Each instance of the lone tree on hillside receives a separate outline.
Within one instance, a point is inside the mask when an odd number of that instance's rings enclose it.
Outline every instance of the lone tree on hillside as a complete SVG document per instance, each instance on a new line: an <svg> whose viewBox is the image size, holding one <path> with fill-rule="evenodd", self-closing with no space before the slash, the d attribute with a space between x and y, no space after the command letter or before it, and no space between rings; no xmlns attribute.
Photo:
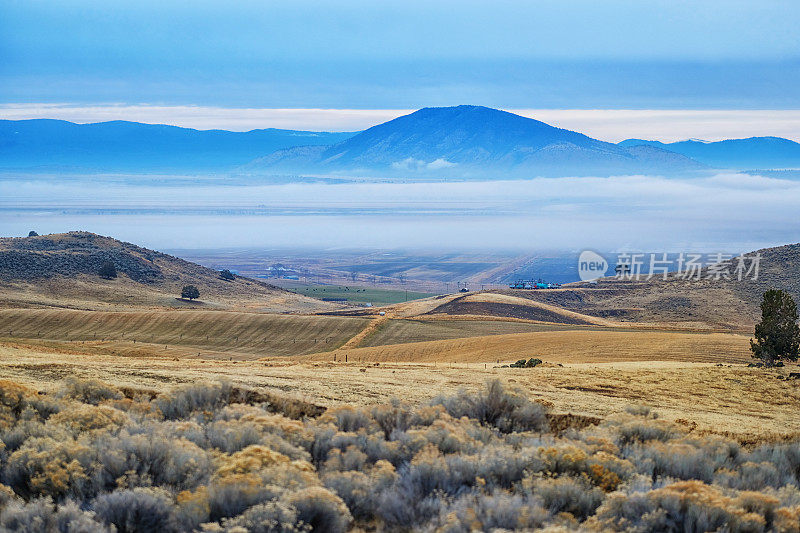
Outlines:
<svg viewBox="0 0 800 533"><path fill-rule="evenodd" d="M35 230L34 232L33 230L29 232L28 237L32 237L39 236L39 235Z"/></svg>
<svg viewBox="0 0 800 533"><path fill-rule="evenodd" d="M192 300L200 297L200 293L197 287L193 285L188 285L184 286L181 292L181 298Z"/></svg>
<svg viewBox="0 0 800 533"><path fill-rule="evenodd" d="M800 345L800 328L797 323L798 319L797 305L789 294L782 290L770 289L764 293L763 300L761 304L762 316L761 322L755 326L755 341L750 341L753 357L761 359L766 366L773 366L776 361L784 359L794 361L798 360L798 352Z"/></svg>
<svg viewBox="0 0 800 533"><path fill-rule="evenodd" d="M108 280L117 278L117 271L115 266L112 261L105 261L101 266L98 271L98 275L103 278Z"/></svg>
<svg viewBox="0 0 800 533"><path fill-rule="evenodd" d="M219 274L220 278L227 281L231 281L235 280L235 276L229 269L225 269L219 272L221 273Z"/></svg>

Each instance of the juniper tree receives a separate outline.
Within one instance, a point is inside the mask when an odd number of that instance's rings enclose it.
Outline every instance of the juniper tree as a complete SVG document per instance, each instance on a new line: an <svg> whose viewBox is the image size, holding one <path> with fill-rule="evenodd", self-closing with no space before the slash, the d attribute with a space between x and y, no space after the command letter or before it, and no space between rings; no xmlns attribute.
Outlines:
<svg viewBox="0 0 800 533"><path fill-rule="evenodd" d="M112 261L105 261L101 266L98 272L99 276L105 279L113 279L117 277L117 271L115 266Z"/></svg>
<svg viewBox="0 0 800 533"><path fill-rule="evenodd" d="M187 299L191 300L199 298L200 294L198 288L193 285L184 286L181 292L181 297Z"/></svg>
<svg viewBox="0 0 800 533"><path fill-rule="evenodd" d="M800 328L797 323L798 319L797 305L791 296L785 291L774 289L770 289L764 293L761 305L762 319L755 327L754 335L756 339L750 341L753 357L761 359L766 366L772 366L776 361L784 359L794 361L798 360L798 350L800 346Z"/></svg>

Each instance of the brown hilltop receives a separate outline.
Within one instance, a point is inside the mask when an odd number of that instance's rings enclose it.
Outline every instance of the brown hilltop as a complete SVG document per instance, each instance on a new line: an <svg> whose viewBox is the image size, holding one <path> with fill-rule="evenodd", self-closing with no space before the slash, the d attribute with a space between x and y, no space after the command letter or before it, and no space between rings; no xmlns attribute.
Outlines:
<svg viewBox="0 0 800 533"><path fill-rule="evenodd" d="M571 283L559 289L537 290L500 289L433 298L386 307L393 316L429 318L434 317L521 320L562 324L659 328L690 330L713 330L750 332L760 317L759 306L764 292L771 288L786 290L800 303L800 243L757 250L744 255L748 258L761 254L757 280L748 275L739 281L734 274L738 259L723 262L731 274L730 279L716 279L708 266L702 269L700 279L683 279L672 273L665 279L659 275L651 279L630 280L603 278L594 283ZM339 310L335 314L364 314L378 312L374 310Z"/></svg>
<svg viewBox="0 0 800 533"><path fill-rule="evenodd" d="M708 266L701 271L701 279L686 280L671 274L665 279L659 276L638 281L604 278L593 284L581 283L571 284L559 290L535 291L499 291L593 316L629 323L653 323L678 327L708 327L716 329L750 330L760 316L759 306L764 291L773 288L786 290L800 303L800 243L762 249L744 255L749 258L757 254L761 255L757 280L748 275L739 280L733 275L738 259L723 262L731 273L731 279L715 279Z"/></svg>
<svg viewBox="0 0 800 533"><path fill-rule="evenodd" d="M299 296L264 282L248 278L237 277L234 281L221 280L217 271L179 258L108 237L86 232L65 233L19 238L0 238L0 301L4 306L27 307L71 307L80 308L204 306L208 307L247 309L280 312L304 312L329 309L330 305L310 298ZM182 286L190 284L197 286L201 294L200 301L191 303L176 299ZM102 264L113 261L119 276L113 280L104 280L97 274Z"/></svg>

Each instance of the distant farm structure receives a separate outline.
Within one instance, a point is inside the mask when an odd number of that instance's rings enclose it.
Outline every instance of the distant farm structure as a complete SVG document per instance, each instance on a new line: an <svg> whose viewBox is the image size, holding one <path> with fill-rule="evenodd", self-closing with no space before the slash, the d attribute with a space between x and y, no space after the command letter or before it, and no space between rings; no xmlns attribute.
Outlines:
<svg viewBox="0 0 800 533"><path fill-rule="evenodd" d="M561 284L557 283L553 283L545 282L540 279L538 280L518 280L513 282L509 284L509 288L514 289L524 289L528 290L549 289L554 289L561 288Z"/></svg>

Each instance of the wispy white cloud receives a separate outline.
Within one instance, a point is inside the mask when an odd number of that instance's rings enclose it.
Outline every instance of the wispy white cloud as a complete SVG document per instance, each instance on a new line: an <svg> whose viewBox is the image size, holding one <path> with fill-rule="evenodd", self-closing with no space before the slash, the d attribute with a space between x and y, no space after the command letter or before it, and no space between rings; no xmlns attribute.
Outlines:
<svg viewBox="0 0 800 533"><path fill-rule="evenodd" d="M540 120L560 127L579 131L593 137L615 142L628 138L641 138L668 142L692 138L712 141L725 139L758 136L778 136L800 141L800 110L657 110L593 109L589 110L520 109L513 111L521 115Z"/></svg>
<svg viewBox="0 0 800 533"><path fill-rule="evenodd" d="M325 131L355 131L364 129L413 111L408 109L307 109L241 108L106 104L99 105L43 104L0 104L0 118L9 119L55 118L81 123L121 120L166 124L201 129L221 129L244 131L261 128L274 128ZM593 137L614 142L627 138L643 138L667 142L692 138L711 140L757 136L778 136L800 141L800 110L708 110L510 109L510 111L560 127L582 132Z"/></svg>
<svg viewBox="0 0 800 533"><path fill-rule="evenodd" d="M195 106L171 106L108 104L87 106L66 104L35 104L0 104L0 118L16 120L44 118L67 120L78 123L89 123L116 120L125 120L148 123L173 125L199 129L224 129L234 131L245 131L264 128L294 129L320 131L358 131L411 112L413 110L383 109L310 109L294 108L288 109L266 108L234 108Z"/></svg>

